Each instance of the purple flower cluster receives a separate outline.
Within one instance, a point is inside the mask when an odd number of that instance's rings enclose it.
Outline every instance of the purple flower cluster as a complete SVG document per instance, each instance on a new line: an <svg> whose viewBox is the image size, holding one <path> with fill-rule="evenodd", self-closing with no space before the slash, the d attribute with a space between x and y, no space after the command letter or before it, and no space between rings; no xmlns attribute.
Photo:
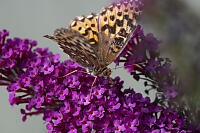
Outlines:
<svg viewBox="0 0 200 133"><path fill-rule="evenodd" d="M157 98L162 99L160 102L164 102L164 99L169 99L174 98L178 95L179 86L175 73L172 71L171 66L171 62L168 58L164 58L160 57L159 47L157 46L161 43L151 34L144 35L144 31L141 28L141 26L138 26L131 40L130 40L128 45L115 62L117 65L121 62L124 62L125 69L128 69L128 72L132 75L134 79L138 81L139 79L145 80L144 85L149 88L145 90L148 95L149 91L153 89L156 90L159 95Z"/></svg>
<svg viewBox="0 0 200 133"><path fill-rule="evenodd" d="M9 101L11 105L25 104L27 108L21 109L21 114L23 114L22 120L25 121L28 116L43 114L43 120L48 123L46 127L50 133L62 133L67 132L72 133L83 132L92 132L94 131L100 133L113 132L117 133L124 132L129 133L136 132L151 132L155 133L174 132L179 132L183 133L190 132L184 129L185 119L179 117L178 113L172 111L172 110L153 104L148 97L144 98L141 94L135 92L131 89L126 89L122 92L123 82L119 77L112 79L112 83L103 77L98 77L94 85L91 97L90 96L90 89L95 77L85 73L76 72L67 76L62 76L75 70L82 71L87 71L72 60L66 60L63 64L59 60L59 55L54 55L46 49L37 48L33 49L37 45L36 41L25 39L16 38L12 39L5 39L10 34L5 30L0 31L0 45L1 49L0 56L0 85L4 85L8 86L7 89L10 92ZM140 27L130 42L126 51L137 46L132 47L131 44L135 45L133 39L141 38L137 41L149 43L159 43L150 35L144 36ZM144 61L140 59L140 53L131 57L126 57L127 60L125 64L131 64ZM146 70L143 72L154 70L157 63L152 60L152 63L143 64L140 71ZM150 50L156 47L148 46ZM131 58L134 58L133 62Z"/></svg>

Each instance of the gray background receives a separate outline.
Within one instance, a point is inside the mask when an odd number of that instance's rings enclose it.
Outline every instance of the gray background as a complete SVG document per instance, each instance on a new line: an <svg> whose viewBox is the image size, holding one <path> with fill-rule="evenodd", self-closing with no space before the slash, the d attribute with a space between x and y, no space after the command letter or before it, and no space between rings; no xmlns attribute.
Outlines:
<svg viewBox="0 0 200 133"><path fill-rule="evenodd" d="M50 51L52 51L55 53L60 53L62 57L60 58L63 60L67 58L67 55L63 54L56 44L49 40L42 37L43 35L48 34L52 34L55 29L58 28L67 26L70 20L77 16L88 14L92 12L96 13L103 7L109 3L109 0L0 0L0 29L6 29L10 31L11 37L16 37L33 39L38 41L38 47L48 47ZM42 120L42 116L34 116L29 119L29 117L25 123L21 122L20 106L11 107L8 101L8 93L5 88L6 87L1 87L0 96L0 103L1 107L0 112L0 133L13 133L11 132L20 133L38 133L47 132L45 128L45 124ZM134 85L134 87L136 83L132 81L128 82L129 75L122 69L119 69L113 72L112 76L121 75L121 78L126 81L124 86L127 87ZM185 0L194 12L198 13L200 5L200 0ZM142 87L138 84L136 88ZM146 31L147 33L154 31ZM111 69L115 66L111 65Z"/></svg>

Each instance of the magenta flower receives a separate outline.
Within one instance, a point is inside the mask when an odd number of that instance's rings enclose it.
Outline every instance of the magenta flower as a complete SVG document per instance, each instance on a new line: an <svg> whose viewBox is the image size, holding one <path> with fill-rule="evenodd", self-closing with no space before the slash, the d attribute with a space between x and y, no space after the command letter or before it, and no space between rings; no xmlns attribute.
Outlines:
<svg viewBox="0 0 200 133"><path fill-rule="evenodd" d="M5 51L0 54L0 72L2 76L0 78L0 85L7 85L7 90L10 92L9 101L11 105L25 104L27 108L21 109L22 119L24 122L28 116L43 114L43 120L47 123L46 127L49 133L52 132L57 133L68 132L72 133L81 132L90 132L95 131L100 133L119 132L180 132L189 131L185 126L186 120L184 117L180 117L177 113L158 104L152 103L149 97L145 98L140 94L131 89L126 89L122 91L123 85L123 81L118 77L112 79L113 83L103 77L99 77L94 85L91 99L90 96L90 89L95 77L88 74L77 72L67 76L62 76L75 70L87 71L78 64L68 60L63 63L59 61L59 55L54 55L46 49L39 48L35 49L37 42L29 40L24 40L19 38L13 39L6 39L8 32L4 30L0 32L1 51ZM124 58L127 60L124 65L136 63L146 60L143 50L139 46L140 43L145 45L151 52L153 57L159 42L151 35L144 36L142 29L139 26L126 49L130 55L132 49L132 44L131 44L136 37L140 38L141 42L134 45L135 49L140 49L135 56L129 55ZM161 66L160 62L151 58L148 63L145 63L139 66L131 66L127 67L132 75L137 75L139 80L141 77L134 71L136 70L150 77L154 74L159 76L160 73L165 73L170 70L168 64ZM176 95L172 93L176 86L165 86L166 97L175 97ZM12 61L12 63L8 65L7 61ZM155 46L150 46L146 44L157 45ZM126 52L121 54L125 56ZM119 57L118 64L121 60Z"/></svg>
<svg viewBox="0 0 200 133"><path fill-rule="evenodd" d="M67 96L69 92L68 88L66 88L66 89L58 91L60 95L59 100L64 100L66 96Z"/></svg>
<svg viewBox="0 0 200 133"><path fill-rule="evenodd" d="M115 133L120 133L124 131L125 131L126 128L125 128L124 124L120 124L122 123L118 120L114 120L113 124L114 122L114 128L115 132L114 130Z"/></svg>

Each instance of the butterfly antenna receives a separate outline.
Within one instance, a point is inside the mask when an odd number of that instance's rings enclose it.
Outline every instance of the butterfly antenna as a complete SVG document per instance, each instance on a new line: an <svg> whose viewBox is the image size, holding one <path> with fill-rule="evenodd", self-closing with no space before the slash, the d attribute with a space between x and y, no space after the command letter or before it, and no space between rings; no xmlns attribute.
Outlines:
<svg viewBox="0 0 200 133"><path fill-rule="evenodd" d="M95 81L96 83L97 76L95 76L95 78L93 82L91 87L89 100L90 101L93 88Z"/></svg>

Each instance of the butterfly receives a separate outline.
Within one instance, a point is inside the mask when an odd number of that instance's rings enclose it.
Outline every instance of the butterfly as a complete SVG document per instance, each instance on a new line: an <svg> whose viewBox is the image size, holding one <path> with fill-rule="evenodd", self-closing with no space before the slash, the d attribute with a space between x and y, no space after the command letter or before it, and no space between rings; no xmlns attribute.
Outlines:
<svg viewBox="0 0 200 133"><path fill-rule="evenodd" d="M61 28L55 30L53 36L45 35L44 37L48 38L54 41L62 48L65 53L69 55L71 59L86 68L88 68L89 72L94 76L109 76L111 73L111 69L107 67L110 64L117 58L126 46L132 35L137 26L136 19L139 16L140 12L134 0L124 0L122 1L114 2L103 9L97 14L91 13L90 15L77 17L70 22L68 28Z"/></svg>

